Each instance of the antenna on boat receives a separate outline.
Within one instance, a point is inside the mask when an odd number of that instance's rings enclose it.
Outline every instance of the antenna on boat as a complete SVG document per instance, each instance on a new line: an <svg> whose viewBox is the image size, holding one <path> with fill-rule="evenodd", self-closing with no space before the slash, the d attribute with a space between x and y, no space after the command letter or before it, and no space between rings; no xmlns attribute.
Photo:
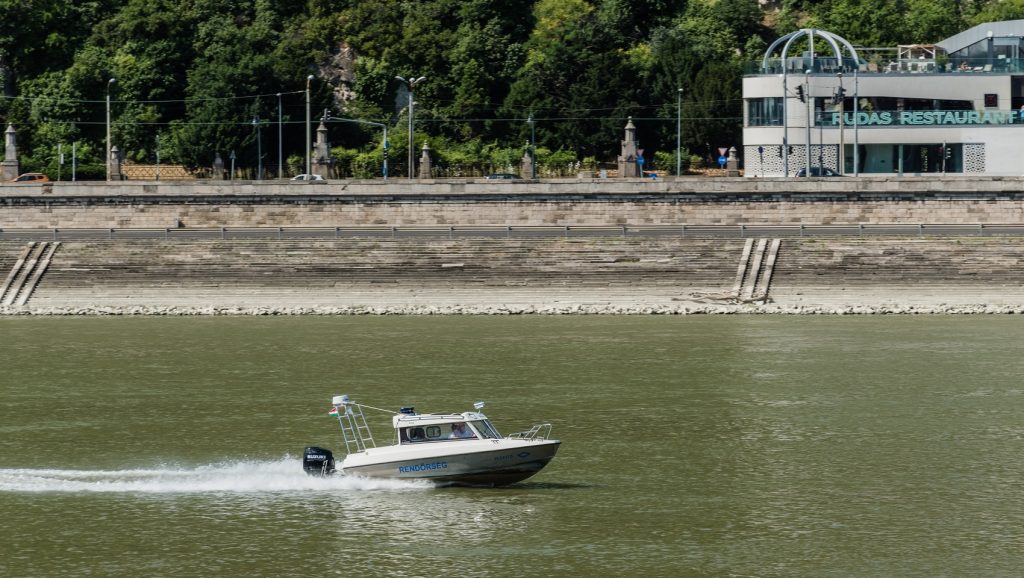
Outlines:
<svg viewBox="0 0 1024 578"><path fill-rule="evenodd" d="M477 401L473 404L475 409L475 410L479 411L483 409L485 405L485 401Z"/></svg>

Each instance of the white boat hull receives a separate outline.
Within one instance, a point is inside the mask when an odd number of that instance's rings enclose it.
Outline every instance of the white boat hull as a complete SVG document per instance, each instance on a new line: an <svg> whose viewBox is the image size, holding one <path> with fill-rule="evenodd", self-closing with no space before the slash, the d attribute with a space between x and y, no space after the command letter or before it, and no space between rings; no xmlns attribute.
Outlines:
<svg viewBox="0 0 1024 578"><path fill-rule="evenodd" d="M407 446L392 446L372 449L348 455L340 465L341 474L368 477L429 480L439 485L499 486L519 482L536 474L553 458L560 444L558 440L504 438L500 439L475 440L430 444L415 444L414 449Z"/></svg>

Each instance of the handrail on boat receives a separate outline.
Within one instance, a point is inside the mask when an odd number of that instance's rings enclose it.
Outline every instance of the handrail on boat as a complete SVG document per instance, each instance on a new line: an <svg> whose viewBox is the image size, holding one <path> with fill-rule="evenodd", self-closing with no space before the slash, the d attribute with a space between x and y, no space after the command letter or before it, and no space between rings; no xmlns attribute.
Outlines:
<svg viewBox="0 0 1024 578"><path fill-rule="evenodd" d="M550 423L544 423L540 424L536 424L527 431L514 433L508 435L507 438L512 439L530 439L545 440L550 437L552 427Z"/></svg>

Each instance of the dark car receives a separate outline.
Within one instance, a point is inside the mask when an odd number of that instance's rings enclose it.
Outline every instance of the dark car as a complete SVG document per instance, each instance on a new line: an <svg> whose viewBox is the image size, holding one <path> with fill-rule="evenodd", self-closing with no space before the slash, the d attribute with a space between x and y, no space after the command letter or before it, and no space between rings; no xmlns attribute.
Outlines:
<svg viewBox="0 0 1024 578"><path fill-rule="evenodd" d="M815 166L810 168L810 177L838 177L843 175L827 167L819 167ZM807 177L807 168L801 168L796 174L797 177Z"/></svg>
<svg viewBox="0 0 1024 578"><path fill-rule="evenodd" d="M520 178L517 175L509 173L494 173L496 174L491 174L484 177L488 180L516 180Z"/></svg>

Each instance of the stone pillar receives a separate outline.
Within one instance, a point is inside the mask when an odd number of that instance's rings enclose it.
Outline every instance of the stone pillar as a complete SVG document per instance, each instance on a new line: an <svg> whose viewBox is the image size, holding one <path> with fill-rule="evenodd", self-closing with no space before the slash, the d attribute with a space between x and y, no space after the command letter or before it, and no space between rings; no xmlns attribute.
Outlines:
<svg viewBox="0 0 1024 578"><path fill-rule="evenodd" d="M620 177L637 177L641 175L637 164L638 154L638 143L636 139L636 130L631 117L629 117L625 128L625 137L621 145L621 153L618 159L618 168Z"/></svg>
<svg viewBox="0 0 1024 578"><path fill-rule="evenodd" d="M531 153L532 152L528 143L527 143L524 154L521 160L520 175L521 179L530 179L534 178L534 160Z"/></svg>
<svg viewBox="0 0 1024 578"><path fill-rule="evenodd" d="M738 158L736 155L736 148L731 146L728 152L726 171L726 177L739 177L740 175L738 167Z"/></svg>
<svg viewBox="0 0 1024 578"><path fill-rule="evenodd" d="M110 154L111 176L111 181L119 181L124 180L124 176L122 172L122 163L119 149L114 145L111 149Z"/></svg>
<svg viewBox="0 0 1024 578"><path fill-rule="evenodd" d="M313 173L323 176L325 179L330 177L330 170L331 166L330 149L327 139L327 135L328 129L322 120L317 129L316 141L314 144L314 150L311 169Z"/></svg>
<svg viewBox="0 0 1024 578"><path fill-rule="evenodd" d="M2 180L14 180L20 173L20 164L17 157L16 138L16 131L10 123L5 132L5 157L0 166L0 171L2 171Z"/></svg>
<svg viewBox="0 0 1024 578"><path fill-rule="evenodd" d="M428 179L432 178L432 171L430 149L429 145L425 142L422 149L419 168L419 179Z"/></svg>
<svg viewBox="0 0 1024 578"><path fill-rule="evenodd" d="M219 152L217 152L213 164L213 171L212 178L216 180L226 180L224 162Z"/></svg>

